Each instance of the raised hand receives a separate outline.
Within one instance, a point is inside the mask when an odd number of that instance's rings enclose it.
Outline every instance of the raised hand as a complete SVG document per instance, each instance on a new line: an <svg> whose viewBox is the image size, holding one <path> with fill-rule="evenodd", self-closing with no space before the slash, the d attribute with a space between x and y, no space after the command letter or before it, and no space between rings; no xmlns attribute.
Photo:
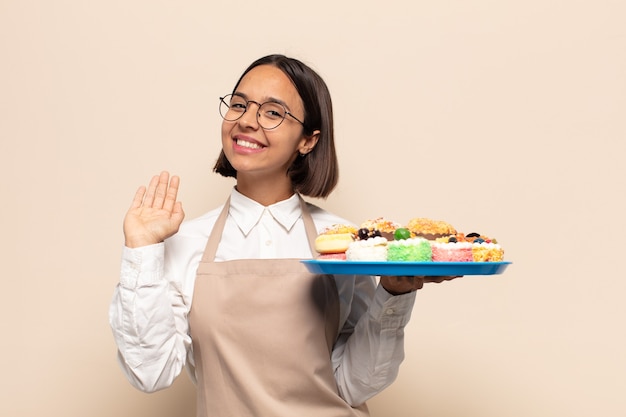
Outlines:
<svg viewBox="0 0 626 417"><path fill-rule="evenodd" d="M159 243L177 232L184 218L182 203L176 200L180 181L179 176L172 176L170 181L169 173L164 171L159 175L152 178L147 188L143 186L139 187L124 220L125 245L131 248Z"/></svg>

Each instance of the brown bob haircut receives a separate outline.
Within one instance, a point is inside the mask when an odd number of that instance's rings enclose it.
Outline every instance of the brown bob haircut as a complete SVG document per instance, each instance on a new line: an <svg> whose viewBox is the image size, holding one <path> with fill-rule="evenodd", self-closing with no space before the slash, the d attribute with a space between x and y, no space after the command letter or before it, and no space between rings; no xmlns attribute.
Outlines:
<svg viewBox="0 0 626 417"><path fill-rule="evenodd" d="M316 130L320 131L318 142L311 152L297 157L287 172L295 190L300 194L316 198L325 198L332 192L338 181L339 172L334 140L333 116L331 98L326 84L316 72L299 60L276 54L263 57L255 61L246 69L237 82L232 92L234 92L245 75L254 68L261 65L271 65L281 70L293 83L304 105L304 113L303 134L309 136ZM237 177L237 172L230 163L222 150L212 171L226 177Z"/></svg>

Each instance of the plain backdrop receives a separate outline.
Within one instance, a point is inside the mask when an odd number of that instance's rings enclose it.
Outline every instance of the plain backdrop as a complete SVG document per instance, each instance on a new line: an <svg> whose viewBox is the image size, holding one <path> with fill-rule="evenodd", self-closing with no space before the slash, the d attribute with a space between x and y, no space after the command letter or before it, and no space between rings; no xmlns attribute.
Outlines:
<svg viewBox="0 0 626 417"><path fill-rule="evenodd" d="M396 383L369 402L375 417L577 417L626 415L625 275L623 262L626 114L626 4L622 0L329 1L303 2L0 0L0 216L2 275L0 416L145 417L194 416L194 388L184 373L169 390L147 395L130 387L115 362L116 351L108 324L108 306L117 281L123 237L120 224L136 188L162 169L182 176L181 197L189 219L222 204L234 183L211 172L220 148L219 96L229 92L247 64L268 53L284 53L307 62L325 78L333 95L342 179L334 194L320 205L357 223L381 215L405 224L412 216L447 220L463 232L476 231L499 239L513 265L501 276L471 276L421 289L406 334L406 358Z"/></svg>

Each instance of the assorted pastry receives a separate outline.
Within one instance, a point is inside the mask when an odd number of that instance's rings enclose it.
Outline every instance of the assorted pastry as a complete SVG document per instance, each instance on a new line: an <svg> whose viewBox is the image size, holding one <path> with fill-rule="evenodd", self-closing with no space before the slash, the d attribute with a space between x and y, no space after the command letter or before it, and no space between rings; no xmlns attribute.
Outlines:
<svg viewBox="0 0 626 417"><path fill-rule="evenodd" d="M320 232L315 241L315 248L319 254L317 259L324 260L369 261L452 262L503 262L504 250L496 240L476 232L465 234L458 231L450 223L421 217L412 219L405 225L379 217L363 222L358 228L350 225L334 225Z"/></svg>

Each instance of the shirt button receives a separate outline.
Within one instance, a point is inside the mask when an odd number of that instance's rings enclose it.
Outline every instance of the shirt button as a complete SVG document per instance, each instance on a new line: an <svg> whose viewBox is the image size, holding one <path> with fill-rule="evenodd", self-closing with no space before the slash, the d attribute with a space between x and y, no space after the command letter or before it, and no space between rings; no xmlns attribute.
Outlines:
<svg viewBox="0 0 626 417"><path fill-rule="evenodd" d="M267 240L265 243L266 246L270 246L272 243L272 241L271 240Z"/></svg>
<svg viewBox="0 0 626 417"><path fill-rule="evenodd" d="M385 312L385 314L390 315L392 315L394 313L394 309L392 308L388 308Z"/></svg>

